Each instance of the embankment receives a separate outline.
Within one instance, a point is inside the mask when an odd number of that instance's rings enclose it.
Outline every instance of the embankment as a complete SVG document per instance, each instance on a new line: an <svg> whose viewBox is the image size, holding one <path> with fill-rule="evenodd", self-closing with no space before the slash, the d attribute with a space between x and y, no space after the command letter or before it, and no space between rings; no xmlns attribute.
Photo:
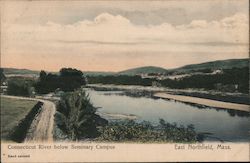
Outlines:
<svg viewBox="0 0 250 163"><path fill-rule="evenodd" d="M33 120L37 114L41 111L41 106L42 108L43 103L39 101L31 110L26 116L25 118L21 120L19 124L13 129L13 131L10 136L13 141L20 143L24 141L26 137L26 135L31 125Z"/></svg>

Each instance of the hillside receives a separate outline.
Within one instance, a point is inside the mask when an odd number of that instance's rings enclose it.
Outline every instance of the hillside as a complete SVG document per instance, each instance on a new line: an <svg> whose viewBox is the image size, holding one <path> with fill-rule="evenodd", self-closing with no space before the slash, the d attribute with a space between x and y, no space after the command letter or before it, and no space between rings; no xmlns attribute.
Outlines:
<svg viewBox="0 0 250 163"><path fill-rule="evenodd" d="M197 64L193 64L184 66L179 68L173 69L171 69L171 71L176 72L188 72L203 69L213 69L211 70L218 69L229 69L235 67L240 68L249 66L249 59L232 59L228 60L220 60L216 61L208 62Z"/></svg>
<svg viewBox="0 0 250 163"><path fill-rule="evenodd" d="M3 68L4 72L4 74L9 75L9 74L24 75L39 75L40 72L38 71L30 70L26 69L22 69L10 68Z"/></svg>
<svg viewBox="0 0 250 163"><path fill-rule="evenodd" d="M213 69L211 70L220 69L229 69L235 67L242 68L240 67L245 67L249 66L249 59L231 59L227 60L221 60L208 62L197 64L192 64L184 66L179 68L171 69L168 70L160 67L153 66L149 66L134 68L122 71L117 73L113 72L103 72L87 71L83 71L84 74L88 76L97 76L102 75L100 76L113 75L134 75L138 74L159 73L175 72L180 73L187 73L203 69ZM23 75L39 75L39 71L25 69L7 68L3 68L4 70L4 74L8 75L12 74Z"/></svg>
<svg viewBox="0 0 250 163"><path fill-rule="evenodd" d="M147 67L142 67L130 69L123 71L122 71L117 74L127 75L131 75L151 73L166 73L167 71L166 69L159 67L149 66L145 66Z"/></svg>

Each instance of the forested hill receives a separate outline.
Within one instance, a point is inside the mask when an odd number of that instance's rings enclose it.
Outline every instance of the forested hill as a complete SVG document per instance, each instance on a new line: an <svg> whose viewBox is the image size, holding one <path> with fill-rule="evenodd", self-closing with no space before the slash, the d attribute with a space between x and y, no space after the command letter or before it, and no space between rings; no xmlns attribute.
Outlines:
<svg viewBox="0 0 250 163"><path fill-rule="evenodd" d="M126 75L131 75L142 74L157 73L165 73L168 71L165 69L160 67L150 66L145 66L147 67L142 67L130 69L123 71L122 71L117 74Z"/></svg>
<svg viewBox="0 0 250 163"><path fill-rule="evenodd" d="M224 69L237 68L248 67L249 65L249 59L230 59L228 60L220 60L216 61L208 62L197 64L193 64L184 66L179 68L173 69L171 69L171 71L176 72L186 72L199 70L204 69L213 69L211 70L220 69Z"/></svg>
<svg viewBox="0 0 250 163"><path fill-rule="evenodd" d="M33 75L39 75L40 71L36 71L27 69L23 69L11 68L3 68L3 70L4 74L8 75L6 74L11 74L26 75L24 74Z"/></svg>
<svg viewBox="0 0 250 163"><path fill-rule="evenodd" d="M160 67L150 66L136 68L130 69L124 71L118 72L118 74L123 75L129 75L144 74L155 73L159 73L176 72L182 72L186 73L199 70L209 69L213 70L220 69L224 69L239 68L248 67L249 65L249 59L230 59L228 60L221 60L208 62L197 64L192 64L184 66L179 68L173 69L165 69Z"/></svg>
<svg viewBox="0 0 250 163"><path fill-rule="evenodd" d="M174 73L175 72L179 72L188 73L194 71L208 69L214 70L217 69L230 69L236 67L236 68L249 67L249 59L231 59L227 60L222 60L207 62L206 63L194 64L187 65L179 68L171 69L165 69L160 67L152 66L148 66L135 68L122 71L115 73L117 72L99 72L83 71L84 74L90 76L95 76L104 75L102 76L111 75L131 75L144 74L157 73L166 74L170 72ZM3 68L4 74L25 74L29 75L30 74L39 75L39 71L35 71L26 69L7 68Z"/></svg>

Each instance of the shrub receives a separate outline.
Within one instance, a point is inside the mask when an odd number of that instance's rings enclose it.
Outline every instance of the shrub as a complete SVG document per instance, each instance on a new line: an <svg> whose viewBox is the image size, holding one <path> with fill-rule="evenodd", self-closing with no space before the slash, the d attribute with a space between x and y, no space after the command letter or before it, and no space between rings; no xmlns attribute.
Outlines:
<svg viewBox="0 0 250 163"><path fill-rule="evenodd" d="M144 121L140 123L136 123L136 122L131 120L127 121L120 121L112 122L105 126L100 129L101 135L95 140L102 141L127 141L148 142L191 142L202 141L203 138L198 134L195 132L194 127L193 125L188 125L187 127L181 126L177 126L174 122L173 124L169 123L167 123L162 119L160 119L159 123L157 126L153 126L150 122Z"/></svg>
<svg viewBox="0 0 250 163"><path fill-rule="evenodd" d="M91 138L96 137L100 134L98 131L97 127L101 125L105 125L109 122L95 114L96 110L90 102L89 98L85 93L84 91L74 91L76 92L65 93L63 97L61 97L61 99L58 104L58 109L57 111L59 112L56 116L57 125L59 129L63 131L68 137L69 139L73 140L77 140L87 138Z"/></svg>
<svg viewBox="0 0 250 163"><path fill-rule="evenodd" d="M8 83L7 94L11 95L20 96L32 96L34 92L34 88L32 87L33 83L34 82L27 80L23 79L19 79L15 78L17 79L12 79L8 81Z"/></svg>

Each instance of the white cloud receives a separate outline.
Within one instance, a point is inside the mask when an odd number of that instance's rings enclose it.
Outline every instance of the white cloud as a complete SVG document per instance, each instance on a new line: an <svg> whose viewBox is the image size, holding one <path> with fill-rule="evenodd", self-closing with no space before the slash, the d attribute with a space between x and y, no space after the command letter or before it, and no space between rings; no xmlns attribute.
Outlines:
<svg viewBox="0 0 250 163"><path fill-rule="evenodd" d="M90 41L113 42L126 42L131 43L142 42L159 43L163 42L174 43L211 42L247 43L248 43L248 19L246 15L242 14L236 14L218 21L207 22L206 20L194 20L189 24L178 26L174 26L170 24L166 23L154 26L141 26L132 24L128 19L119 15L112 15L107 13L103 13L95 18L93 21L85 20L69 25L62 25L52 22L48 22L45 26L37 25L4 24L4 30L6 33L7 38L11 38L14 40L20 38L24 41L32 40L33 41L41 40L45 41L50 40L59 41Z"/></svg>
<svg viewBox="0 0 250 163"><path fill-rule="evenodd" d="M21 24L3 23L2 29L3 35L2 34L3 41L2 45L3 49L3 60L9 61L13 55L25 56L30 59L35 56L43 56L58 59L58 55L68 58L68 54L77 55L76 61L79 62L79 59L90 59L92 54L93 63L97 64L97 59L100 54L107 56L119 56L119 54L125 54L132 53L142 55L146 53L170 55L169 62L176 62L175 58L172 54L182 53L183 57L176 58L183 58L196 61L202 61L221 58L230 58L238 56L241 57L247 57L248 51L248 18L246 15L239 13L218 21L194 20L188 24L177 26L172 25L166 22L160 25L136 25L130 22L130 20L120 15L112 15L104 12L91 21L87 20L80 21L75 23L66 25L53 22L48 22L44 25ZM147 60L164 65L165 61L154 61L153 56ZM202 53L209 53L218 55L207 55L203 58L196 55ZM170 66L181 66L177 63ZM60 64L66 63L62 60ZM107 60L107 65L110 64ZM127 64L128 61L122 64Z"/></svg>
<svg viewBox="0 0 250 163"><path fill-rule="evenodd" d="M208 24L207 21L203 20L195 20L191 22L188 26L188 27L193 28L206 28Z"/></svg>

